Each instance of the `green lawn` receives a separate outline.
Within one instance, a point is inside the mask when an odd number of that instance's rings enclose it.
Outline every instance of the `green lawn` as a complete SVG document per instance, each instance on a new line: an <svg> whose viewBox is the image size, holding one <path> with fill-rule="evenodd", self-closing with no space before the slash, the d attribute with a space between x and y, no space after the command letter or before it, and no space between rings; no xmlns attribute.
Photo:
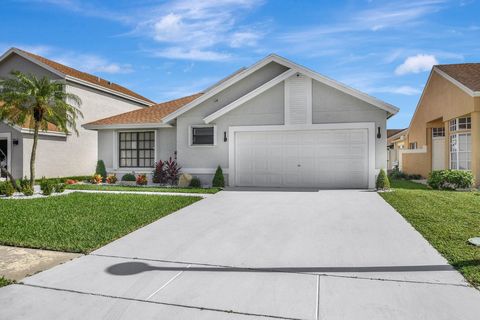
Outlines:
<svg viewBox="0 0 480 320"><path fill-rule="evenodd" d="M24 247L38 248L74 252L87 253L160 218L202 199L198 197L174 196L161 196L126 194L109 194L73 193L68 195L43 198L19 200L0 200L0 244Z"/></svg>
<svg viewBox="0 0 480 320"><path fill-rule="evenodd" d="M14 282L10 280L0 276L0 287L2 287L13 283Z"/></svg>
<svg viewBox="0 0 480 320"><path fill-rule="evenodd" d="M127 191L146 192L144 191L153 192L161 192L184 193L196 193L213 194L219 192L221 188L189 188L167 187L159 187L137 186L131 186L109 185L80 184L75 184L73 185L67 185L66 188L73 190L88 190L111 191Z"/></svg>
<svg viewBox="0 0 480 320"><path fill-rule="evenodd" d="M443 191L429 190L426 186L405 180L401 181L392 180L393 192L379 193L389 203L425 237L437 250L475 286L480 287L480 248L469 244L466 239L480 235L480 192Z"/></svg>

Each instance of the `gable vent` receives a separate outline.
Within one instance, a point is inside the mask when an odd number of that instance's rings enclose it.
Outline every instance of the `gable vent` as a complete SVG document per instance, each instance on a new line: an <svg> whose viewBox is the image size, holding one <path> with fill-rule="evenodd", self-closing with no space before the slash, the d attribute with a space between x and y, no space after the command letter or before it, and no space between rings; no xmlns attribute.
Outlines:
<svg viewBox="0 0 480 320"><path fill-rule="evenodd" d="M285 124L312 124L312 79L299 73L298 73L285 80Z"/></svg>

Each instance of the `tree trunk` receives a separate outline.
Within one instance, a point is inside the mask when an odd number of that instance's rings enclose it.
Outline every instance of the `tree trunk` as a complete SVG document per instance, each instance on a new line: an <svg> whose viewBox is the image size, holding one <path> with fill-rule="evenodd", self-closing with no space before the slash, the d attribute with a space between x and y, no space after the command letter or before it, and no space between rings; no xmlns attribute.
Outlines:
<svg viewBox="0 0 480 320"><path fill-rule="evenodd" d="M40 123L39 121L35 121L34 126L33 143L31 155L30 164L30 185L32 189L34 188L35 176L35 168L36 152L38 140L39 131Z"/></svg>
<svg viewBox="0 0 480 320"><path fill-rule="evenodd" d="M0 170L1 174L6 175L9 179L11 182L13 186L17 191L21 191L15 180L12 175L9 171L2 167L0 167Z"/></svg>

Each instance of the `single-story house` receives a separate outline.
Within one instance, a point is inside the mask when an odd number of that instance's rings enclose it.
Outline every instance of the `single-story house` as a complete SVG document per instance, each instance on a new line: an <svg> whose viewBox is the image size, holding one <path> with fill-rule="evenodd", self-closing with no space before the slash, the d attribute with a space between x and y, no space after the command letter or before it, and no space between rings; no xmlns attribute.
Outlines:
<svg viewBox="0 0 480 320"><path fill-rule="evenodd" d="M82 99L81 111L85 117L79 119L77 126L80 135L61 133L54 125L50 125L47 131L41 131L37 151L36 171L38 176L55 177L78 175L90 175L94 173L97 159L97 132L84 129L81 125L99 118L152 106L154 102L124 87L90 74L82 72L64 65L29 52L15 48L11 48L0 57L0 77L9 77L12 70L34 75L38 77L47 76L53 80L65 82L65 91L78 95ZM7 123L0 121L0 160L5 162L9 170L16 179L29 174L30 166L30 156L33 139L30 123L26 123L22 126L12 126ZM7 155L4 160L3 154Z"/></svg>
<svg viewBox="0 0 480 320"><path fill-rule="evenodd" d="M229 186L349 188L374 188L377 172L387 166L387 149L386 120L399 111L396 107L347 86L279 56L272 54L254 64L228 77L201 93L91 122L86 124L85 128L98 131L98 157L105 162L108 171L120 175L131 172L151 174L156 160L165 160L175 155L183 171L199 177L204 184L209 184L217 166L221 166Z"/></svg>
<svg viewBox="0 0 480 320"><path fill-rule="evenodd" d="M405 149L399 151L399 169L409 174L419 174L425 177L433 170L450 169L471 170L478 184L480 180L480 63L466 63L462 64L438 65L433 67L409 127L405 140Z"/></svg>
<svg viewBox="0 0 480 320"><path fill-rule="evenodd" d="M394 168L398 168L399 164L398 160L399 150L404 149L405 147L405 139L408 132L408 128L404 129L387 129L387 151L388 149L387 158L387 170L393 170Z"/></svg>

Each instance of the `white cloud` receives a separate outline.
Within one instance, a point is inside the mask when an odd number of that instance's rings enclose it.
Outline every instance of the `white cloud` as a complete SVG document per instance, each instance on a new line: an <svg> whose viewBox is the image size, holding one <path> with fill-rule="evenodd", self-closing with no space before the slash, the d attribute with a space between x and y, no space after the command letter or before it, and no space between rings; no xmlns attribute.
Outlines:
<svg viewBox="0 0 480 320"><path fill-rule="evenodd" d="M418 54L417 55L408 57L404 62L395 69L395 74L400 75L411 73L418 73L431 70L432 66L438 64L438 61L434 55Z"/></svg>
<svg viewBox="0 0 480 320"><path fill-rule="evenodd" d="M385 93L390 93L410 96L411 95L416 95L421 93L420 89L409 86L399 86L397 87L393 86L391 87L386 87L372 88L368 91L370 92Z"/></svg>
<svg viewBox="0 0 480 320"><path fill-rule="evenodd" d="M170 47L165 49L160 50L152 51L152 55L156 57L160 57L172 59L188 60L209 61L221 61L229 59L231 56L227 53L223 53L215 51L206 50L200 49L185 49L181 47Z"/></svg>
<svg viewBox="0 0 480 320"><path fill-rule="evenodd" d="M230 42L230 46L233 48L237 48L247 46L252 46L250 47L256 46L258 41L262 36L262 34L252 32L248 31L245 31L241 32L236 32L232 34Z"/></svg>
<svg viewBox="0 0 480 320"><path fill-rule="evenodd" d="M110 61L100 56L91 54L82 54L71 52L62 53L51 55L51 59L58 62L66 65L80 70L84 72L93 73L121 74L125 73L129 73L133 72L133 67L129 64L121 64Z"/></svg>

